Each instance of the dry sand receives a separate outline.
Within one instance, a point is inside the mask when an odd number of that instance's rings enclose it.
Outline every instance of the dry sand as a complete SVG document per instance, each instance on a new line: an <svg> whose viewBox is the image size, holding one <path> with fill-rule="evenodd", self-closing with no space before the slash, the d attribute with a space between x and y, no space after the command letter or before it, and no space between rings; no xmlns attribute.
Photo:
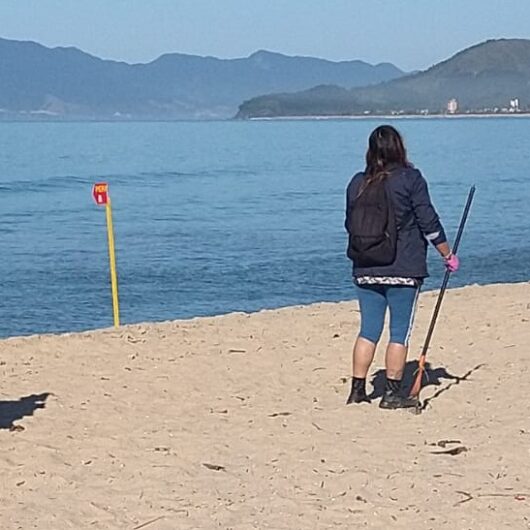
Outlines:
<svg viewBox="0 0 530 530"><path fill-rule="evenodd" d="M422 415L378 409L377 404L344 406L349 387L351 345L359 320L356 302L327 304L158 324L147 324L89 333L1 340L0 529L251 529L399 528L414 529L530 529L530 443L529 394L530 288L528 284L465 288L448 292L429 356L440 386L428 385L421 394L427 405ZM421 300L410 358L418 357L436 294L426 293ZM374 373L383 365L379 351Z"/></svg>

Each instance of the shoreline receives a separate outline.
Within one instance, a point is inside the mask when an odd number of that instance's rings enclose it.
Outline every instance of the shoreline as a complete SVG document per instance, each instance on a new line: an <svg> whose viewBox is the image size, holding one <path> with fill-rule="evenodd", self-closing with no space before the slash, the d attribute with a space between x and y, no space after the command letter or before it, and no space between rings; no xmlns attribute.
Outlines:
<svg viewBox="0 0 530 530"><path fill-rule="evenodd" d="M12 335L0 337L0 347L4 342L20 340L31 340L46 337L70 337L78 335L119 332L126 331L131 328L148 326L159 327L197 322L204 320L221 319L226 317L239 316L251 317L252 316L271 313L275 314L288 311L310 309L314 306L340 306L344 304L357 303L357 298L352 295L352 298L335 301L322 300L306 303L274 307L267 307L252 311L235 310L224 313L205 315L198 315L170 320L152 321L142 321L122 324L118 329L111 326L99 328L90 328L76 331L44 332L35 332L24 335ZM446 292L457 292L469 289L486 289L490 287L501 288L507 286L525 286L530 285L530 279L526 281L480 284L476 283L455 287L448 287ZM439 287L429 289L420 290L420 296L431 295L440 291Z"/></svg>
<svg viewBox="0 0 530 530"><path fill-rule="evenodd" d="M471 119L478 118L482 119L503 118L507 118L530 119L530 112L526 113L480 113L458 114L428 114L424 115L420 114L382 115L357 115L345 116L337 115L330 116L322 115L300 116L255 117L245 118L236 121L324 121L328 120L332 121L349 120L378 120L383 119L387 120L400 119L406 120L419 119L431 119L435 120L450 119L456 120L461 119Z"/></svg>

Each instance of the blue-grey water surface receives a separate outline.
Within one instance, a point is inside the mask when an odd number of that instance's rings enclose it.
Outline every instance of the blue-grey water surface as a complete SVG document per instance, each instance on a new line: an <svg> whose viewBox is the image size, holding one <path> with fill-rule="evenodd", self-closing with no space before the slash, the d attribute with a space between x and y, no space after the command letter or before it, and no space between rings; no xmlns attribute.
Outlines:
<svg viewBox="0 0 530 530"><path fill-rule="evenodd" d="M312 121L134 123L0 123L0 336L88 329L112 325L112 317L104 209L96 207L91 198L92 183L108 180L113 201L122 321L128 323L253 310L324 300L342 300L354 297L350 264L345 256L344 191L352 172L362 168L367 136L380 120L316 120ZM431 193L449 236L455 233L470 184L477 183L477 193L461 248L462 268L450 285L530 280L530 119L410 119L393 122L405 135L411 159L429 180ZM431 251L431 276L426 288L439 285L444 269Z"/></svg>

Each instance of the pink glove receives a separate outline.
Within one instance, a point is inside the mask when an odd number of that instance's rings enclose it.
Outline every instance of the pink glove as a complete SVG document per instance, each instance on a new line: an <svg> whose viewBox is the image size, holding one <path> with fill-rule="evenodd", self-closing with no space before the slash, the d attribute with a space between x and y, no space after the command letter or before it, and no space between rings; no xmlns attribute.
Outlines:
<svg viewBox="0 0 530 530"><path fill-rule="evenodd" d="M444 260L447 268L451 273L457 272L459 268L460 264L459 258L454 254L451 253L449 257Z"/></svg>

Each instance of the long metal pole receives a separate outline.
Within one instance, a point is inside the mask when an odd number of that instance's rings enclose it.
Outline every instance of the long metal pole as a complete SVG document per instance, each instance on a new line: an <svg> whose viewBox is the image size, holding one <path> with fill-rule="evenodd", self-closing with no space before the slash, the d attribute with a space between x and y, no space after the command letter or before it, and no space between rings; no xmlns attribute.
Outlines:
<svg viewBox="0 0 530 530"><path fill-rule="evenodd" d="M421 389L421 386L427 352L429 348L432 337L438 316L448 283L450 278L451 272L446 270L435 308L433 313L428 331L419 360L418 371L413 385L410 392L410 397L417 397ZM469 191L467 201L462 216L453 247L453 253L457 253L460 242L469 213L474 196L476 187L472 186Z"/></svg>

